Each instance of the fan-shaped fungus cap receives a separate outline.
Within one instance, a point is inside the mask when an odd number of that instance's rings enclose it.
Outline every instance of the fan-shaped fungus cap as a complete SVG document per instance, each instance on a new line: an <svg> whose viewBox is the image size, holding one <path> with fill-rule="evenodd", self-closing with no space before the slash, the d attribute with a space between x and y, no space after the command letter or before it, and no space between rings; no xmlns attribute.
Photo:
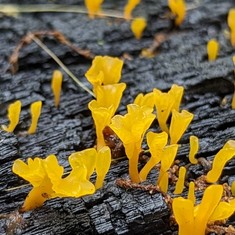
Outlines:
<svg viewBox="0 0 235 235"><path fill-rule="evenodd" d="M230 9L229 14L228 12L228 17L227 22L230 29L230 33L231 43L234 48L235 44L235 9Z"/></svg>
<svg viewBox="0 0 235 235"><path fill-rule="evenodd" d="M155 116L152 112L153 110L146 106L139 106L135 104L129 104L127 107L128 112L125 116L117 115L112 118L111 122L110 127L117 135L120 138L124 145L126 154L129 159L129 171L132 182L138 182L140 181L138 173L138 157L141 150L141 145L144 134L154 120Z"/></svg>
<svg viewBox="0 0 235 235"><path fill-rule="evenodd" d="M114 107L112 106L106 108L104 107L100 107L97 101L96 100L92 100L88 105L88 108L91 110L93 119L95 124L96 129L97 143L97 148L98 150L104 146L106 145L105 142L104 138L103 133L104 128L110 124L114 111Z"/></svg>
<svg viewBox="0 0 235 235"><path fill-rule="evenodd" d="M38 120L40 116L41 113L42 101L37 101L33 103L32 103L30 108L31 112L31 115L32 119L30 127L28 131L29 134L32 134L36 132Z"/></svg>
<svg viewBox="0 0 235 235"><path fill-rule="evenodd" d="M102 4L104 0L85 0L85 4L88 11L89 17L93 19L95 15L99 13L101 9L101 4Z"/></svg>
<svg viewBox="0 0 235 235"><path fill-rule="evenodd" d="M168 138L168 134L165 132L160 133L148 132L146 136L147 138L147 142L149 149L150 154L151 152L151 157L149 160L141 170L139 175L140 175L141 180L144 181L146 180L147 176L153 167L160 162L163 149L167 143Z"/></svg>
<svg viewBox="0 0 235 235"><path fill-rule="evenodd" d="M176 15L175 24L177 26L179 26L183 21L185 17L186 13L186 5L184 0L168 0L168 5L172 13Z"/></svg>
<svg viewBox="0 0 235 235"><path fill-rule="evenodd" d="M118 83L121 77L121 73L123 65L123 61L118 58L106 56L97 56L92 60L92 65L85 75L87 79L94 87L98 85L105 85Z"/></svg>
<svg viewBox="0 0 235 235"><path fill-rule="evenodd" d="M213 39L212 39L208 41L207 45L207 49L208 59L209 61L213 61L216 60L218 54L219 48L219 44L217 40Z"/></svg>
<svg viewBox="0 0 235 235"><path fill-rule="evenodd" d="M174 110L172 111L172 115L169 132L171 140L171 144L176 144L180 139L184 133L191 122L194 116L193 114L183 109L181 113Z"/></svg>
<svg viewBox="0 0 235 235"><path fill-rule="evenodd" d="M183 86L179 86L175 84L173 84L171 88L168 92L168 94L172 96L173 98L174 96L174 103L172 107L172 111L174 109L177 111L179 111L179 109L183 95L184 91L184 87Z"/></svg>
<svg viewBox="0 0 235 235"><path fill-rule="evenodd" d="M228 161L235 156L235 141L233 140L229 140L219 152L215 155L212 166L212 169L207 173L206 180L211 183L215 183L219 178L225 165L227 162Z"/></svg>
<svg viewBox="0 0 235 235"><path fill-rule="evenodd" d="M189 184L188 195L188 199L192 201L193 202L193 206L194 205L196 201L195 192L195 183L191 181Z"/></svg>
<svg viewBox="0 0 235 235"><path fill-rule="evenodd" d="M147 25L146 20L145 18L139 17L138 18L134 18L134 19L131 24L131 29L136 39L141 39L143 32Z"/></svg>
<svg viewBox="0 0 235 235"><path fill-rule="evenodd" d="M17 100L17 101L9 105L8 110L8 117L10 122L7 128L5 125L2 126L3 130L7 131L8 132L13 132L15 128L19 122L20 115L21 109L21 101Z"/></svg>
<svg viewBox="0 0 235 235"><path fill-rule="evenodd" d="M96 163L96 172L97 176L95 184L95 188L98 189L102 187L103 185L104 179L106 175L109 170L111 163L111 152L109 147L105 146L98 151Z"/></svg>
<svg viewBox="0 0 235 235"><path fill-rule="evenodd" d="M140 3L141 0L128 0L128 1L124 8L124 17L126 20L130 20L132 16L132 12L136 6Z"/></svg>
<svg viewBox="0 0 235 235"><path fill-rule="evenodd" d="M174 189L174 194L181 194L184 188L184 184L186 172L186 168L182 166L181 168L180 166L179 173L178 181L176 182L175 191Z"/></svg>
<svg viewBox="0 0 235 235"><path fill-rule="evenodd" d="M61 71L57 70L56 69L53 73L52 77L51 86L54 96L54 99L55 107L58 108L60 102L61 86L62 88L63 75Z"/></svg>
<svg viewBox="0 0 235 235"><path fill-rule="evenodd" d="M148 93L144 95L142 94L144 93L139 93L135 99L134 102L134 104L136 104L140 106L147 106L151 108L155 107L154 106L154 102L155 104L154 98L155 96L153 92L149 92L151 93Z"/></svg>
<svg viewBox="0 0 235 235"><path fill-rule="evenodd" d="M197 137L195 136L190 136L190 146L189 157L189 161L193 164L197 164L198 162L198 161L195 157L195 156L197 153L199 149L199 141Z"/></svg>

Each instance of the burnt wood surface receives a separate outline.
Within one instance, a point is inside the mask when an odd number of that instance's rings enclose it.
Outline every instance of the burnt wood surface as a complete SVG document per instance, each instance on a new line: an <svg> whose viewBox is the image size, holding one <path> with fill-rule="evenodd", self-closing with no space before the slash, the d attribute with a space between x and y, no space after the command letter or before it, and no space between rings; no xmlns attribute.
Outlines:
<svg viewBox="0 0 235 235"><path fill-rule="evenodd" d="M133 13L147 17L148 25L142 39L138 41L134 38L130 30L130 23L121 19L109 18L98 18L91 21L85 14L65 13L44 13L22 14L15 18L1 14L0 35L0 124L7 124L7 106L19 98L23 106L19 124L13 134L0 130L0 203L1 207L0 234L25 234L29 235L44 234L172 234L177 231L176 226L170 226L170 210L165 202L164 197L159 193L151 195L147 192L135 189L127 190L116 186L116 178L128 178L128 161L124 160L113 163L111 169L106 178L104 187L93 195L77 199L68 198L48 200L41 208L17 216L17 212L30 189L29 185L14 190L10 189L27 183L12 173L11 168L14 160L37 156L43 158L51 154L56 154L61 164L69 171L68 156L72 153L95 145L95 131L90 112L86 106L92 97L80 88L65 74L64 79L59 110L54 107L50 83L53 70L58 68L56 63L34 43L20 50L19 71L13 75L9 72L8 58L21 38L29 32L48 30L59 30L73 43L83 49L89 49L94 55L106 55L122 57L126 54L133 58L125 61L121 81L128 84L118 112L124 113L126 105L132 102L139 92L149 92L155 87L167 92L173 83L184 86L185 92L181 108L194 113L194 120L180 142L181 146L177 156L183 163L188 163L189 136L193 134L200 138L200 150L198 156L211 160L228 139L235 139L235 110L230 109L233 92L234 69L232 58L234 51L226 35L228 10L235 6L234 0L209 0L187 1L188 7L186 19L180 28L174 28L172 22L167 16L167 1L145 0ZM43 41L68 67L83 83L90 86L83 75L91 64L91 60L84 58L49 37ZM36 134L27 136L26 132L30 124L29 104L38 100L43 100L43 107ZM139 56L142 49L152 46L155 35L166 35L166 39L157 50L155 58L147 59ZM213 63L207 61L206 42L212 38L217 38L220 44L219 58ZM226 167L221 182L232 182L235 163L234 158ZM105 1L103 8L121 11L126 1L114 1ZM195 178L204 173L203 166L197 165L189 169L188 177ZM156 171L153 171L147 181L153 185L156 181ZM2 1L0 3L27 3L27 1ZM82 5L83 1L71 1L67 3ZM156 130L156 123L151 127ZM41 0L36 3L46 3ZM59 0L52 3L61 3ZM232 219L228 224L233 224Z"/></svg>

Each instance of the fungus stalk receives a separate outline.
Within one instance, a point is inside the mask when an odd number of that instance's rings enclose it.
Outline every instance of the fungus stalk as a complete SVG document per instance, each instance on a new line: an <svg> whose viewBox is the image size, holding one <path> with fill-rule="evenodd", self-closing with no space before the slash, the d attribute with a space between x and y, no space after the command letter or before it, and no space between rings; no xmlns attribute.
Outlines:
<svg viewBox="0 0 235 235"><path fill-rule="evenodd" d="M228 12L228 17L227 22L230 29L230 40L233 47L235 47L235 9L230 9L229 14Z"/></svg>
<svg viewBox="0 0 235 235"><path fill-rule="evenodd" d="M60 70L56 70L53 72L51 86L54 96L54 99L55 107L58 108L60 101L60 96L62 84L63 79L63 75Z"/></svg>
<svg viewBox="0 0 235 235"><path fill-rule="evenodd" d="M101 4L102 4L104 0L85 0L85 4L88 11L89 16L92 20L94 18L96 14L98 14L101 10Z"/></svg>
<svg viewBox="0 0 235 235"><path fill-rule="evenodd" d="M184 0L168 0L168 5L171 11L175 16L176 17L175 20L175 25L178 26L182 23L185 17L186 13L186 5Z"/></svg>
<svg viewBox="0 0 235 235"><path fill-rule="evenodd" d="M175 187L174 194L181 194L184 188L185 177L186 173L186 168L184 167L180 167L179 171L179 175L178 180Z"/></svg>
<svg viewBox="0 0 235 235"><path fill-rule="evenodd" d="M32 119L30 127L28 131L29 134L34 134L36 132L38 120L40 116L41 112L42 103L41 101L37 101L37 102L32 103L30 108L31 112L31 115Z"/></svg>
<svg viewBox="0 0 235 235"><path fill-rule="evenodd" d="M198 161L195 157L195 156L197 153L199 149L199 141L197 137L195 136L190 136L190 144L189 159L190 163L195 164L199 163L198 162Z"/></svg>
<svg viewBox="0 0 235 235"><path fill-rule="evenodd" d="M130 20L132 16L132 12L136 6L140 3L141 0L128 0L128 1L124 8L124 17L126 20Z"/></svg>
<svg viewBox="0 0 235 235"><path fill-rule="evenodd" d="M219 43L216 41L218 40L212 39L207 43L207 49L208 59L209 61L213 61L216 60L216 59L218 55L219 47Z"/></svg>
<svg viewBox="0 0 235 235"><path fill-rule="evenodd" d="M146 24L146 19L141 17L137 18L134 18L134 19L131 24L131 29L136 39L139 39L137 40L141 39L143 32L146 27L147 23Z"/></svg>

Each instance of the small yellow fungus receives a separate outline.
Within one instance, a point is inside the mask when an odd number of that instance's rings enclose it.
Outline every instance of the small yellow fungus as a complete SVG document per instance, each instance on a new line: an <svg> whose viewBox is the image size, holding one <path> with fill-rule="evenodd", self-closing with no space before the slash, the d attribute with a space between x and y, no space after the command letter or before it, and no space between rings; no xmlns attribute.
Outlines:
<svg viewBox="0 0 235 235"><path fill-rule="evenodd" d="M169 173L167 172L160 171L159 179L157 184L160 188L162 192L167 193L168 189L169 177Z"/></svg>
<svg viewBox="0 0 235 235"><path fill-rule="evenodd" d="M93 19L95 15L99 13L101 9L101 4L102 4L104 0L85 0L85 3L86 7L88 10L89 17Z"/></svg>
<svg viewBox="0 0 235 235"><path fill-rule="evenodd" d="M178 142L184 133L191 122L194 116L193 114L183 109L181 113L175 110L172 111L172 115L169 132L171 140L171 144L175 144L178 143Z"/></svg>
<svg viewBox="0 0 235 235"><path fill-rule="evenodd" d="M193 206L194 205L196 201L195 192L195 183L191 181L189 184L188 195L188 199L192 201L193 202Z"/></svg>
<svg viewBox="0 0 235 235"><path fill-rule="evenodd" d="M186 5L184 0L168 0L168 5L172 13L176 16L175 21L175 25L178 26L182 23L185 17L186 13Z"/></svg>
<svg viewBox="0 0 235 235"><path fill-rule="evenodd" d="M144 95L142 94L144 93L139 93L137 96L134 101L134 104L136 104L140 106L144 106L145 105L151 108L155 107L154 106L155 100L154 102L154 97L155 97L153 92L149 92L151 93L148 93Z"/></svg>
<svg viewBox="0 0 235 235"><path fill-rule="evenodd" d="M115 115L112 119L111 124L109 125L112 130L116 133L123 143L125 150L127 156L129 160L129 172L131 180L136 183L140 183L140 179L138 171L138 164L139 154L141 150L141 146L144 134L148 128L149 128L155 117L155 115L151 113L154 110L146 106L139 106L135 104L129 104L127 107L128 113L123 116L119 115Z"/></svg>
<svg viewBox="0 0 235 235"><path fill-rule="evenodd" d="M31 112L31 115L32 119L30 127L28 131L29 134L32 134L36 132L38 120L40 116L41 113L42 101L38 101L33 103L32 103L30 108Z"/></svg>
<svg viewBox="0 0 235 235"><path fill-rule="evenodd" d="M139 17L138 18L134 18L134 19L131 24L131 29L136 39L141 39L143 32L147 25L146 20L145 18Z"/></svg>
<svg viewBox="0 0 235 235"><path fill-rule="evenodd" d="M219 48L219 44L217 40L213 39L212 39L208 41L207 45L207 49L208 59L209 61L213 61L216 60L218 54Z"/></svg>
<svg viewBox="0 0 235 235"><path fill-rule="evenodd" d="M235 9L230 9L229 14L228 12L228 17L227 22L230 29L230 37L231 43L234 48L235 44Z"/></svg>
<svg viewBox="0 0 235 235"><path fill-rule="evenodd" d="M212 169L207 173L206 180L211 183L213 183L217 182L219 178L226 163L235 156L235 141L233 140L229 140L223 147L215 156L212 165Z"/></svg>
<svg viewBox="0 0 235 235"><path fill-rule="evenodd" d="M97 176L95 184L95 188L98 189L102 187L103 185L104 179L110 167L111 163L111 152L109 148L109 147L106 146L102 148L98 151L96 162L96 172Z"/></svg>
<svg viewBox="0 0 235 235"><path fill-rule="evenodd" d="M105 85L118 83L121 77L121 74L123 65L123 61L118 58L114 57L104 56L97 56L92 60L92 65L86 73L85 75L88 81L92 84L94 88L98 85Z"/></svg>
<svg viewBox="0 0 235 235"><path fill-rule="evenodd" d="M54 96L54 99L55 107L58 108L60 101L60 96L62 84L63 79L63 75L60 70L56 70L53 72L51 86Z"/></svg>
<svg viewBox="0 0 235 235"><path fill-rule="evenodd" d="M8 132L13 132L15 128L19 122L20 115L21 109L21 100L20 102L19 100L9 105L8 110L8 117L10 122L7 128L5 125L2 126L3 130L7 131Z"/></svg>
<svg viewBox="0 0 235 235"><path fill-rule="evenodd" d="M199 163L198 162L198 161L195 157L195 156L197 153L199 149L199 141L198 137L194 136L190 136L190 144L189 159L190 163L195 164Z"/></svg>
<svg viewBox="0 0 235 235"><path fill-rule="evenodd" d="M186 172L186 168L184 167L180 167L179 171L179 175L178 180L176 183L175 190L174 189L174 194L181 194L184 188L184 184Z"/></svg>
<svg viewBox="0 0 235 235"><path fill-rule="evenodd" d="M176 85L177 84L173 84L170 90L168 91L169 95L173 96L174 98L174 103L172 107L172 111L174 109L177 111L179 111L179 109L183 95L184 91L184 87Z"/></svg>
<svg viewBox="0 0 235 235"><path fill-rule="evenodd" d="M136 6L140 3L141 0L128 0L128 1L124 8L124 17L126 20L130 20L132 16L132 12Z"/></svg>
<svg viewBox="0 0 235 235"><path fill-rule="evenodd" d="M159 133L148 132L146 136L147 138L147 142L149 149L150 154L151 152L151 157L149 160L141 170L139 176L140 174L141 181L145 181L147 177L147 176L153 167L160 162L161 158L161 155L163 151L163 149L167 143L168 138L168 134L165 132Z"/></svg>

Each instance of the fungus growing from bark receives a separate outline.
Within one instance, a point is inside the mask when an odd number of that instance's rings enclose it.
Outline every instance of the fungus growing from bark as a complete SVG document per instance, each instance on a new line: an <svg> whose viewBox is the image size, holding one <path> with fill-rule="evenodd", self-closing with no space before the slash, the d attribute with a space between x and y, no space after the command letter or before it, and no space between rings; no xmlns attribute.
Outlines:
<svg viewBox="0 0 235 235"><path fill-rule="evenodd" d="M208 41L207 45L207 49L208 59L209 61L213 61L216 60L216 59L218 55L219 48L219 44L217 40L213 39L212 39Z"/></svg>
<svg viewBox="0 0 235 235"><path fill-rule="evenodd" d="M188 199L192 201L193 202L193 206L194 205L196 201L195 192L195 183L191 181L189 184L188 193Z"/></svg>
<svg viewBox="0 0 235 235"><path fill-rule="evenodd" d="M172 115L169 132L171 140L171 144L175 144L178 143L178 142L184 133L191 122L194 116L193 114L185 110L182 110L181 113L175 110L172 111Z"/></svg>
<svg viewBox="0 0 235 235"><path fill-rule="evenodd" d="M230 9L229 14L228 12L228 17L227 22L230 29L230 40L233 47L235 46L235 9Z"/></svg>
<svg viewBox="0 0 235 235"><path fill-rule="evenodd" d="M184 0L168 0L168 5L171 11L175 16L176 17L175 20L175 25L178 26L182 23L185 17L186 13L186 5Z"/></svg>
<svg viewBox="0 0 235 235"><path fill-rule="evenodd" d="M235 142L234 140L230 140L226 142L226 143L220 151L215 155L212 165L212 169L207 173L206 180L211 183L213 183L217 182L221 174L226 163L235 156Z"/></svg>
<svg viewBox="0 0 235 235"><path fill-rule="evenodd" d="M129 172L131 180L136 183L139 183L140 181L138 170L138 164L139 154L141 151L141 145L145 131L149 128L155 117L152 113L152 109L146 106L139 106L135 104L130 104L126 107L128 111L126 115L122 116L120 115L116 115L112 118L111 122L110 127L117 135L123 143L125 150L127 156L129 160Z"/></svg>
<svg viewBox="0 0 235 235"><path fill-rule="evenodd" d="M198 162L198 161L195 157L199 149L199 141L198 137L194 136L190 136L190 144L189 159L190 163L195 164L199 163Z"/></svg>
<svg viewBox="0 0 235 235"><path fill-rule="evenodd" d="M169 179L169 174L167 170L166 172L160 171L159 178L159 179L157 183L157 184L160 188L162 192L167 193L168 189Z"/></svg>
<svg viewBox="0 0 235 235"><path fill-rule="evenodd" d="M179 171L179 175L178 180L175 187L174 194L181 194L183 192L185 179L186 172L186 168L182 166L183 167L180 167Z"/></svg>
<svg viewBox="0 0 235 235"><path fill-rule="evenodd" d="M51 87L54 95L54 99L55 107L58 108L60 102L61 86L62 88L63 75L61 71L57 70L56 69L53 73L52 78Z"/></svg>
<svg viewBox="0 0 235 235"><path fill-rule="evenodd" d="M101 10L101 4L102 4L104 0L85 0L85 4L88 11L89 16L92 20L94 18L96 14L98 14Z"/></svg>
<svg viewBox="0 0 235 235"><path fill-rule="evenodd" d="M124 17L126 20L130 20L132 17L132 12L136 6L140 3L141 0L128 0L128 1L124 8Z"/></svg>
<svg viewBox="0 0 235 235"><path fill-rule="evenodd" d="M37 101L33 103L32 103L30 107L32 120L31 123L30 127L28 131L29 134L34 134L36 132L39 116L40 118L42 103L41 101Z"/></svg>
<svg viewBox="0 0 235 235"><path fill-rule="evenodd" d="M18 100L13 103L9 105L8 110L8 118L10 123L9 124L7 128L5 125L4 126L3 124L2 129L8 132L13 132L15 128L19 122L21 109L21 101Z"/></svg>
<svg viewBox="0 0 235 235"><path fill-rule="evenodd" d="M137 17L139 18L134 18L132 22L131 23L131 29L136 39L139 39L137 40L141 39L143 32L147 25L146 20L146 19L142 17Z"/></svg>

